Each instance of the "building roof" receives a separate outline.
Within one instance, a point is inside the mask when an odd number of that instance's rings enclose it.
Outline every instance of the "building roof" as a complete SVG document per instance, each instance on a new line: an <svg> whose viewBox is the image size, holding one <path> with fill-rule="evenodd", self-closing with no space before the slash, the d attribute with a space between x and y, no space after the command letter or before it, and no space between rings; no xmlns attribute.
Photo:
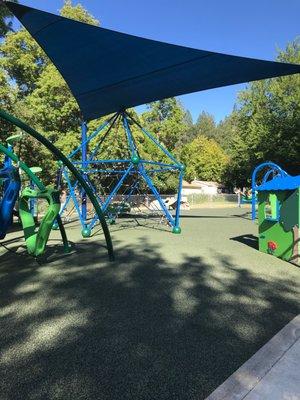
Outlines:
<svg viewBox="0 0 300 400"><path fill-rule="evenodd" d="M180 46L134 36L87 24L7 1L5 4L20 21L43 49L62 75L78 103L84 118L88 121L113 112L118 112L131 107L174 96L245 82L285 75L300 73L300 65L274 62L235 56Z"/></svg>
<svg viewBox="0 0 300 400"><path fill-rule="evenodd" d="M194 180L190 183L184 180L183 183L183 188L191 188L200 189L204 187L204 186L209 187L218 187L216 188L222 187L222 185L216 182L212 181L206 181Z"/></svg>
<svg viewBox="0 0 300 400"><path fill-rule="evenodd" d="M256 188L257 191L267 191L288 190L292 190L296 189L300 187L300 175L296 176L288 176L275 178L261 185Z"/></svg>

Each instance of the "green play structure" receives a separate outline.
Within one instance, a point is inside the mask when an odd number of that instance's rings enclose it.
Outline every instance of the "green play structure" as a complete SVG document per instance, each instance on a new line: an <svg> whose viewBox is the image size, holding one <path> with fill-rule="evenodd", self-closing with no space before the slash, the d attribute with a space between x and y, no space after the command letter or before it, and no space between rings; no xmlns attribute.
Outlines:
<svg viewBox="0 0 300 400"><path fill-rule="evenodd" d="M300 265L300 239L299 235L300 217L300 175L298 176L289 176L279 177L264 183L257 188L258 196L258 212L259 234L259 251L270 254L287 261Z"/></svg>
<svg viewBox="0 0 300 400"><path fill-rule="evenodd" d="M34 192L31 188L25 188L22 192L19 199L19 214L24 232L27 249L30 254L36 257L43 254L51 230L52 224L49 226L51 222L51 217L55 219L58 218L58 223L62 238L64 249L67 253L69 250L69 246L64 227L59 217L59 211L60 205L58 191L54 197L53 194L53 189L46 188L36 175L34 172L35 168L30 168L23 162L19 159L17 155L0 143L0 152L4 154L12 160L17 165L20 170L24 172L37 188ZM47 200L50 205L38 228L31 213L28 199L33 198L43 198Z"/></svg>
<svg viewBox="0 0 300 400"><path fill-rule="evenodd" d="M34 190L30 188L25 188L22 192L19 202L19 213L23 228L26 243L28 251L28 253L37 257L43 254L54 222L59 214L60 206L59 191L49 188L42 191L40 190ZM31 198L38 199L45 199L48 203L48 208L37 230L34 218L30 210L29 202Z"/></svg>
<svg viewBox="0 0 300 400"><path fill-rule="evenodd" d="M20 195L20 216L24 229L27 248L30 254L37 256L42 254L45 248L50 232L52 226L55 219L61 232L65 250L69 250L68 242L62 222L57 211L59 207L59 193L51 189L45 187L27 165L22 162L15 154L4 146L0 144L0 151L5 154L15 162L19 168L23 170L34 183L37 187L38 191L27 190ZM15 117L0 109L0 120L3 120L22 130L42 144L53 154L56 159L69 169L69 170L82 186L94 207L102 227L106 244L108 255L111 261L114 259L114 254L112 242L109 230L105 218L98 201L90 187L75 166L62 154L60 150L49 141L45 137L22 121ZM39 228L35 226L34 222L29 215L28 208L28 199L37 197L45 199L48 203L48 209Z"/></svg>

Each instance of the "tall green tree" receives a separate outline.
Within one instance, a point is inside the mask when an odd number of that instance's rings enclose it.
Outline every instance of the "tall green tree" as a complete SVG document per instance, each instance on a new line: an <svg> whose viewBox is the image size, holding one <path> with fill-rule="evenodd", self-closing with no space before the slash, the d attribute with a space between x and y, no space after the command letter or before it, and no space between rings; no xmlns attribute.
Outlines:
<svg viewBox="0 0 300 400"><path fill-rule="evenodd" d="M141 117L142 120L145 125L157 138L160 141L171 151L175 150L181 142L183 137L185 137L187 132L190 127L190 121L188 116L180 103L174 98L167 99L151 103L148 107L148 111L144 112Z"/></svg>
<svg viewBox="0 0 300 400"><path fill-rule="evenodd" d="M227 176L234 184L243 185L249 184L251 172L258 163L270 160L279 164L289 172L293 174L300 173L300 143L299 139L300 125L300 76L298 74L255 82L249 85L247 89L239 94L235 117L236 127L232 134L230 151L232 162ZM284 62L300 63L300 40L298 39L288 45L284 51L280 51L276 60Z"/></svg>
<svg viewBox="0 0 300 400"><path fill-rule="evenodd" d="M18 32L8 33L0 45L0 80L6 83L0 90L10 92L10 96L1 96L1 105L37 129L41 130L45 136L60 147L66 154L80 142L80 110L66 83L40 47L25 29L21 28ZM33 141L29 140L25 143L24 159L30 164L40 164L46 171L45 175L53 177L56 169L55 164L42 148L37 149ZM95 25L99 25L99 21L92 16L79 4L73 6L70 0L66 0L60 12L64 16ZM12 108L10 97L13 97L14 104Z"/></svg>
<svg viewBox="0 0 300 400"><path fill-rule="evenodd" d="M195 126L196 136L200 135L204 136L208 138L214 138L216 134L216 125L214 117L210 114L204 111L202 111L198 118L196 123Z"/></svg>
<svg viewBox="0 0 300 400"><path fill-rule="evenodd" d="M229 161L229 158L222 149L215 141L204 136L197 136L192 142L183 146L181 153L181 160L186 166L185 178L189 181L196 179L221 182L223 178L223 175Z"/></svg>

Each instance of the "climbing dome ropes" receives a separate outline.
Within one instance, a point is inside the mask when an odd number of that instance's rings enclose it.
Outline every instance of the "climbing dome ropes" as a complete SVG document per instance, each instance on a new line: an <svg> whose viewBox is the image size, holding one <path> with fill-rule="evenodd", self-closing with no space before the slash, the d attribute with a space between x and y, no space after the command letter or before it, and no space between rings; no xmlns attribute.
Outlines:
<svg viewBox="0 0 300 400"><path fill-rule="evenodd" d="M64 78L79 106L82 114L82 137L80 146L68 155L68 160L79 169L86 185L97 199L107 220L112 223L123 213L157 215L166 221L174 233L180 233L180 212L181 190L184 168L164 146L134 118L128 109L135 106L170 97L223 86L286 75L300 73L299 65L253 59L184 47L138 37L90 25L7 1L6 5L25 27L45 52ZM86 191L80 182L61 165L59 169L58 183L67 185L66 201L62 209L62 217L66 213L72 204L81 221L83 236L89 236L98 221L99 213L89 213ZM178 190L171 207L162 196L157 186L157 176L172 174L176 179ZM157 148L157 156L155 160L146 159L136 135L137 130ZM120 158L108 154L106 144L108 135L115 135L115 140L121 140L125 150ZM88 122L109 114L108 119L93 132L88 134ZM117 129L122 129L124 136L116 135Z"/></svg>

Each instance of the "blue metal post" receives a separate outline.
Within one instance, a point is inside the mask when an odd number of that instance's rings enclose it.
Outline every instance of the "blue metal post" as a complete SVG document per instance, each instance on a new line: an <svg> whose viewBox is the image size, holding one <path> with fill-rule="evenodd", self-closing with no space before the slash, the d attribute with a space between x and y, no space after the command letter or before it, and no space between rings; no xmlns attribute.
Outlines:
<svg viewBox="0 0 300 400"><path fill-rule="evenodd" d="M161 143L157 140L144 128L133 118L126 113L126 114L141 130L162 152L174 162L177 166L181 167L181 165L176 159L165 147L161 145Z"/></svg>
<svg viewBox="0 0 300 400"><path fill-rule="evenodd" d="M12 159L6 155L5 154L4 163L4 167L11 167L12 165ZM8 143L7 149L11 152L13 152L13 146L12 146L9 144Z"/></svg>
<svg viewBox="0 0 300 400"><path fill-rule="evenodd" d="M87 127L85 122L82 123L82 127L84 123L85 127L86 125L85 139L84 141L82 140L80 145L68 155L68 158L72 158L75 155L81 150L83 146L87 147L87 146L91 140L97 136L103 129L105 129L116 115L116 114L108 120L106 121L102 124L88 137L87 134Z"/></svg>
<svg viewBox="0 0 300 400"><path fill-rule="evenodd" d="M182 186L184 173L181 169L179 176L179 182L177 198L176 210L175 221L175 226L173 230L173 233L180 233L181 231L179 224L180 214L180 210L181 198Z"/></svg>
<svg viewBox="0 0 300 400"><path fill-rule="evenodd" d="M30 206L30 212L33 217L36 217L35 207L36 208L37 199L34 198L30 198L29 204ZM35 188L35 186L32 180L30 180L30 187L33 191Z"/></svg>
<svg viewBox="0 0 300 400"><path fill-rule="evenodd" d="M174 227L175 223L175 221L173 217L170 213L160 195L158 191L154 185L151 179L148 175L145 169L141 163L141 165L140 172L142 176L154 195L159 203L161 208L170 224L170 225Z"/></svg>
<svg viewBox="0 0 300 400"><path fill-rule="evenodd" d="M5 156L4 161L4 165L5 169L7 167L11 167L13 165L12 160L11 158L6 155ZM7 180L5 180L3 186L4 190L6 190L9 185L9 181ZM9 144L8 143L7 149L11 152L13 152L13 146L12 146Z"/></svg>
<svg viewBox="0 0 300 400"><path fill-rule="evenodd" d="M137 156L137 149L130 129L128 123L128 121L125 114L123 114L122 119L123 125L127 138L128 143L130 148L131 153L131 157L133 157Z"/></svg>
<svg viewBox="0 0 300 400"><path fill-rule="evenodd" d="M87 167L87 153L88 149L87 136L87 132L88 130L86 122L82 122L81 129L82 152L82 164L83 176L86 177L86 175L85 171ZM87 216L87 197L86 193L83 189L81 195L81 209L82 219L86 224Z"/></svg>

